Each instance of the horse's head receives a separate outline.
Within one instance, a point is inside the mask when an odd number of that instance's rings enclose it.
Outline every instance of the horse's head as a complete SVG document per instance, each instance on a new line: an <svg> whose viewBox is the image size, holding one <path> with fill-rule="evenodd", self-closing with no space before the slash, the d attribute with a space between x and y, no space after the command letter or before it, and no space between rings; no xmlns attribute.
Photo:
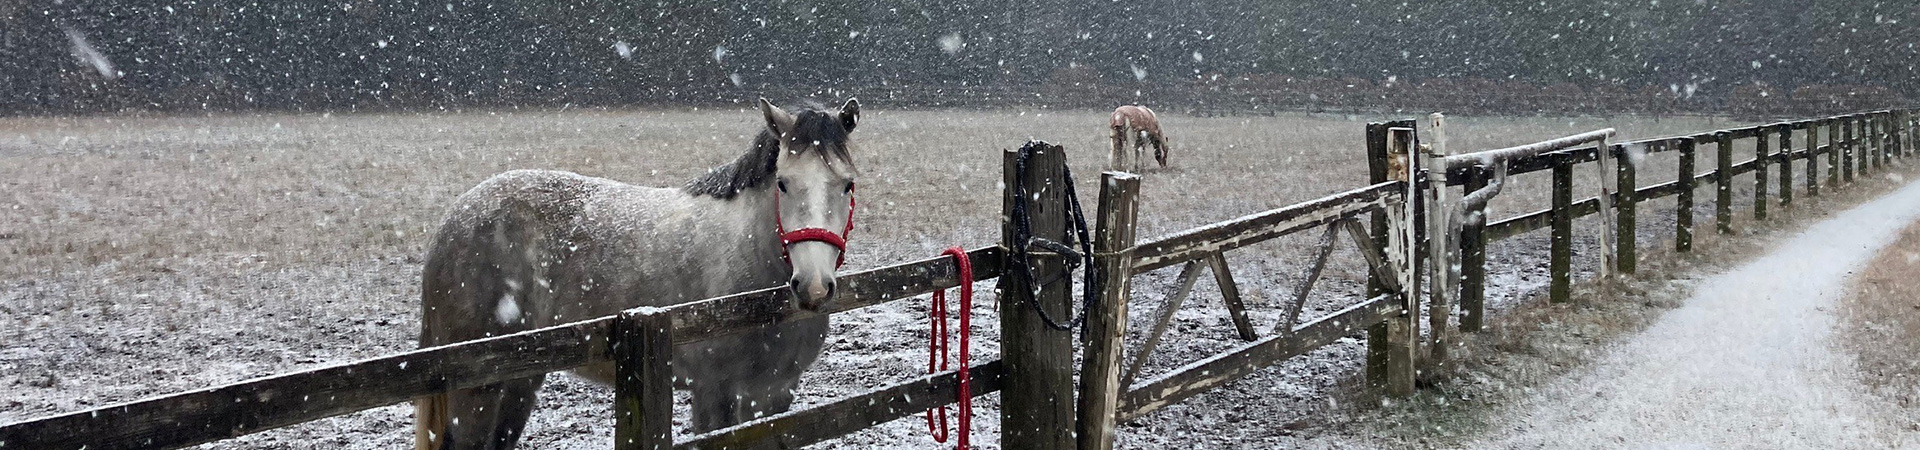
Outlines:
<svg viewBox="0 0 1920 450"><path fill-rule="evenodd" d="M791 268L791 288L800 308L820 310L833 295L835 288L835 271L844 259L846 235L853 229L854 181L857 171L851 159L852 150L849 135L858 122L858 102L850 99L835 113L805 110L793 115L761 98L760 104L770 133L778 138L780 150L774 166L777 223L786 259Z"/></svg>

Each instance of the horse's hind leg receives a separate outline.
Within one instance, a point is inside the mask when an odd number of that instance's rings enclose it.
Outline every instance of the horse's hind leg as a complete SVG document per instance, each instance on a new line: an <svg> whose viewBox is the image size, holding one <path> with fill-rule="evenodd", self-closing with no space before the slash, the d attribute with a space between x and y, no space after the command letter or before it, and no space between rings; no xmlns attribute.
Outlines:
<svg viewBox="0 0 1920 450"><path fill-rule="evenodd" d="M545 380L544 375L454 391L448 394L447 409L450 418L440 450L506 450L514 447L536 402L535 396L540 385Z"/></svg>

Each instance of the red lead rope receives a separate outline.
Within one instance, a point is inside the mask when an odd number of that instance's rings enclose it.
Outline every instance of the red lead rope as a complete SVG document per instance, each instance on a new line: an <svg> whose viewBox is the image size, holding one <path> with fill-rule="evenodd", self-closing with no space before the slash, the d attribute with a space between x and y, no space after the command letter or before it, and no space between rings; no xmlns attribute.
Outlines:
<svg viewBox="0 0 1920 450"><path fill-rule="evenodd" d="M958 382L958 429L957 447L962 450L969 449L970 423L972 409L969 373L970 347L970 315L972 300L972 270L969 256L962 247L954 246L943 251L942 255L954 257L958 266L959 284L959 332L960 336ZM931 312L931 327L928 370L930 374L949 370L948 351L949 346L947 320L948 310L944 289L933 293ZM929 429L936 442L946 443L949 433L947 407L941 406L926 412L926 417Z"/></svg>

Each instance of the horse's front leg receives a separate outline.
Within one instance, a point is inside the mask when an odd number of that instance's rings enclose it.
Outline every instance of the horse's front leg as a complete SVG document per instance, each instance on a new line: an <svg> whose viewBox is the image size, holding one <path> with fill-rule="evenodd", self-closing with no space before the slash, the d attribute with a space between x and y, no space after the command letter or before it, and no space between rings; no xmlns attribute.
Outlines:
<svg viewBox="0 0 1920 450"><path fill-rule="evenodd" d="M1159 167L1163 169L1167 167L1168 150L1164 134L1157 132L1150 132L1149 136L1154 149L1154 155Z"/></svg>
<svg viewBox="0 0 1920 450"><path fill-rule="evenodd" d="M736 423L738 391L731 385L714 383L712 384L696 383L692 387L692 396L691 427L693 432L702 433L726 427Z"/></svg>

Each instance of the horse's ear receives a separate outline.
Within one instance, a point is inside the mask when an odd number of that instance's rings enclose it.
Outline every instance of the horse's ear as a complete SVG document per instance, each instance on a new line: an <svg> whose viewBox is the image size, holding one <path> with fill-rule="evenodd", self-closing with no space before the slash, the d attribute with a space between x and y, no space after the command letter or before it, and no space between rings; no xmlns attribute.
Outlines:
<svg viewBox="0 0 1920 450"><path fill-rule="evenodd" d="M788 112L774 105L765 98L760 98L759 103L766 120L769 130L777 136L783 136L791 133L795 125L795 118Z"/></svg>
<svg viewBox="0 0 1920 450"><path fill-rule="evenodd" d="M851 132L855 127L858 121L859 109L857 98L850 98L840 109L839 118L843 126L844 130Z"/></svg>

